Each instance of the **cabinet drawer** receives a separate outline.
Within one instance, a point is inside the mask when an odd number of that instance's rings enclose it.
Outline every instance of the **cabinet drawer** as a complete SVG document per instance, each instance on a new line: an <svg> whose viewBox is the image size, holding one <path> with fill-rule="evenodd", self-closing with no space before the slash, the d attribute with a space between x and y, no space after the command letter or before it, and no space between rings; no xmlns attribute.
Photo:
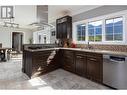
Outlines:
<svg viewBox="0 0 127 95"><path fill-rule="evenodd" d="M73 55L70 55L64 54L63 57L66 58L72 59L73 57Z"/></svg>
<svg viewBox="0 0 127 95"><path fill-rule="evenodd" d="M69 50L64 50L64 54L67 55L73 55L73 51Z"/></svg>
<svg viewBox="0 0 127 95"><path fill-rule="evenodd" d="M91 57L87 57L87 60L92 61L98 61L98 58Z"/></svg>
<svg viewBox="0 0 127 95"><path fill-rule="evenodd" d="M85 56L81 55L76 55L76 58L79 59L84 59Z"/></svg>
<svg viewBox="0 0 127 95"><path fill-rule="evenodd" d="M77 52L74 54L77 56L86 56L86 53L84 52L79 52L81 51Z"/></svg>
<svg viewBox="0 0 127 95"><path fill-rule="evenodd" d="M87 53L87 54L88 57L92 57L99 58L97 57L101 58L102 56L102 54L94 53Z"/></svg>
<svg viewBox="0 0 127 95"><path fill-rule="evenodd" d="M45 52L37 52L33 53L33 57L39 58L42 57L49 56L51 53L51 51L47 51Z"/></svg>
<svg viewBox="0 0 127 95"><path fill-rule="evenodd" d="M87 60L91 61L100 62L102 61L101 57L95 57L97 58L93 57L87 57Z"/></svg>
<svg viewBox="0 0 127 95"><path fill-rule="evenodd" d="M49 57L45 56L46 57L34 58L33 61L35 64L38 63L46 63L50 60L51 60Z"/></svg>

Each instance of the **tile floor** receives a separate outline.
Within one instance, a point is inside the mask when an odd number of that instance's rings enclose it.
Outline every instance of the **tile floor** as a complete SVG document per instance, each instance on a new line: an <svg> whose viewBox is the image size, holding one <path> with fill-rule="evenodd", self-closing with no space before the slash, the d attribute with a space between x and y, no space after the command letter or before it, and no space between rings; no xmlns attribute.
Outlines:
<svg viewBox="0 0 127 95"><path fill-rule="evenodd" d="M17 59L11 59L10 61L6 62L0 62L0 89L5 89L9 90L10 89L26 90L24 89L29 90L33 89L44 90L46 89L51 90L69 90L89 90L98 90L102 89L103 90L107 90L111 88L109 88L104 86L91 81L87 79L83 78L71 73L61 69L56 70L47 74L43 75L42 76L31 79L28 78L25 74L21 72L22 63L21 58Z"/></svg>

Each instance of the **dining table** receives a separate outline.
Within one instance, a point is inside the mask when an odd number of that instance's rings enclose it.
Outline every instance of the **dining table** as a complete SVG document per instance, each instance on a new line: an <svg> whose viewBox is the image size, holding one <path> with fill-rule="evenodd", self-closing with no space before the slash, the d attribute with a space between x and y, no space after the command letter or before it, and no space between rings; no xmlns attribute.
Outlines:
<svg viewBox="0 0 127 95"><path fill-rule="evenodd" d="M9 56L10 58L9 53L12 49L13 48L3 47L1 48L0 49L0 61L5 61L9 60Z"/></svg>

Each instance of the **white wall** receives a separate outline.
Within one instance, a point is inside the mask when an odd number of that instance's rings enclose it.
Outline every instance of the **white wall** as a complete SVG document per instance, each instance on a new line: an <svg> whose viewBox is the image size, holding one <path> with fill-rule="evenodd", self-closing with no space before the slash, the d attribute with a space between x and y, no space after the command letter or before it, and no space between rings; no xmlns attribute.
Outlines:
<svg viewBox="0 0 127 95"><path fill-rule="evenodd" d="M21 29L14 29L6 27L0 26L0 43L2 43L2 47L10 47L11 49L12 45L12 32L22 32L24 36L23 37L23 43L25 44L29 44L29 40L32 36L33 32L31 30Z"/></svg>
<svg viewBox="0 0 127 95"><path fill-rule="evenodd" d="M24 44L28 44L29 42L29 40L32 36L33 32L29 29L24 29L26 28L30 28L29 25L30 24L36 21L37 17L37 16L36 12L37 14L36 6L34 5L17 5L15 6L14 7L14 18L15 16L14 21L15 23L19 24L20 29L19 27L19 29L15 29L13 28L0 26L0 43L2 43L2 46L5 47L12 47L12 32L22 32L24 34L23 41ZM1 18L0 21L1 24L4 22Z"/></svg>
<svg viewBox="0 0 127 95"><path fill-rule="evenodd" d="M37 21L37 9L36 11L37 7L34 5L18 5L14 6L14 23L20 24L19 25L19 27L24 28L30 28L32 27L28 24L30 24ZM5 20L6 21L10 21L11 20L0 19L0 25L4 25Z"/></svg>
<svg viewBox="0 0 127 95"><path fill-rule="evenodd" d="M0 43L2 43L2 47L11 47L11 32L7 32L4 31L0 32Z"/></svg>
<svg viewBox="0 0 127 95"><path fill-rule="evenodd" d="M24 27L25 25L25 27L29 25L31 23L36 22L37 18L37 13L36 6L32 5L17 5L15 6L14 7L14 12L15 22L21 25L20 26L20 27Z"/></svg>

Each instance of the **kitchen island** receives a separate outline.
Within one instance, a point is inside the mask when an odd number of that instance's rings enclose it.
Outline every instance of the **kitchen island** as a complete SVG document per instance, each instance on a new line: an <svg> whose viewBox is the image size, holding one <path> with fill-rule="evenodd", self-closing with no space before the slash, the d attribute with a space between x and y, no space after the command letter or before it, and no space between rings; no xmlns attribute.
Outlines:
<svg viewBox="0 0 127 95"><path fill-rule="evenodd" d="M56 69L59 68L60 65L58 63L58 59L59 61L58 56L59 58L58 54L59 56L58 52L59 53L57 49L49 49L45 50L41 49L43 50L39 51L33 50L35 51L29 50L24 50L23 53L23 58L22 71L27 74L30 78L34 77L47 73Z"/></svg>

